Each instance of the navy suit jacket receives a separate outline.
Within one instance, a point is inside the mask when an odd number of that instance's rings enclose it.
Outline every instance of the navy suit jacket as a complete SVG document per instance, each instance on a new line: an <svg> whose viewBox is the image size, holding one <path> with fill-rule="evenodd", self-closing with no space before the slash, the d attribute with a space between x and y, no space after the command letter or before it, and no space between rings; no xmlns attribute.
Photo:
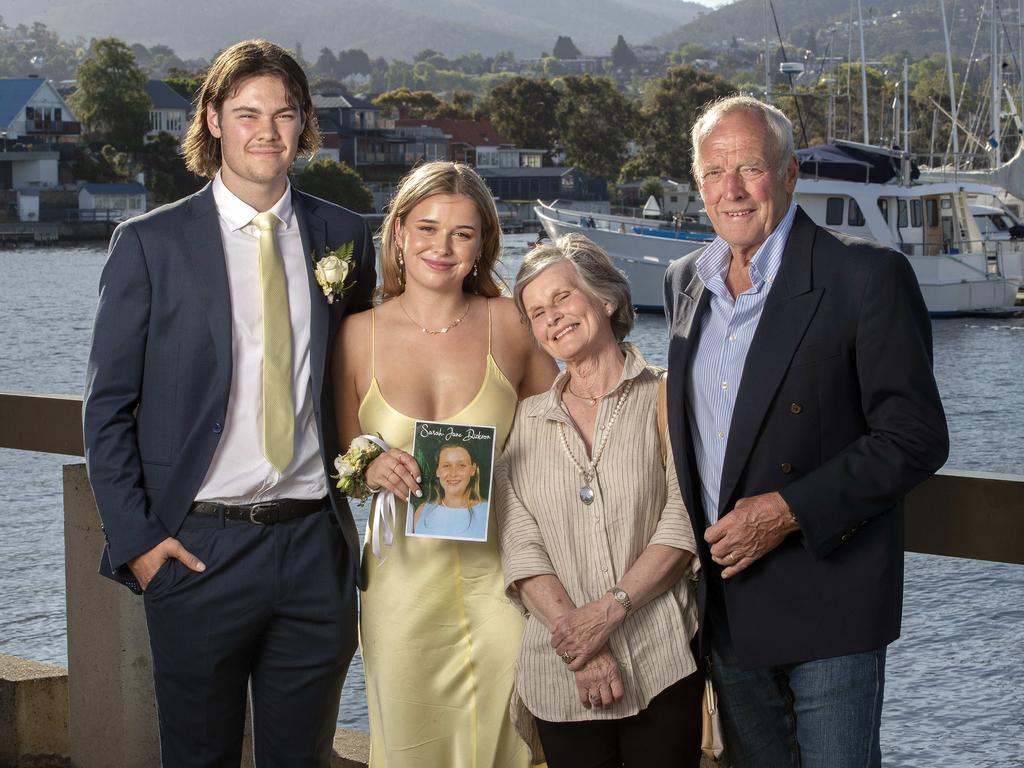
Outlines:
<svg viewBox="0 0 1024 768"><path fill-rule="evenodd" d="M107 541L100 572L139 589L125 563L178 531L207 472L224 426L232 375L232 314L219 220L210 184L198 193L123 223L114 231L103 273L88 368L84 408L84 432L87 467ZM308 269L311 303L310 356L314 411L325 472L331 472L338 445L328 354L343 315L368 308L375 283L375 255L369 228L358 214L293 189L292 202L300 228L304 253L310 254ZM351 241L354 245L353 265L342 296L329 305L314 278L312 259ZM328 480L333 507L347 544L352 568L357 571L359 540L347 503Z"/></svg>
<svg viewBox="0 0 1024 768"><path fill-rule="evenodd" d="M903 496L942 465L949 449L945 417L931 368L931 325L914 272L902 254L816 226L799 208L776 277L771 287L745 363L729 433L721 483L719 516L728 514L740 498L778 490L789 505L802 528L741 573L722 582L733 644L743 668L791 663L879 649L900 635L903 581ZM695 269L700 250L673 263L667 271L665 303L670 335L668 421L678 474L697 540L702 568L698 592L702 655L709 651L704 625L708 578L720 578L703 535L706 529L684 385L710 297Z"/></svg>

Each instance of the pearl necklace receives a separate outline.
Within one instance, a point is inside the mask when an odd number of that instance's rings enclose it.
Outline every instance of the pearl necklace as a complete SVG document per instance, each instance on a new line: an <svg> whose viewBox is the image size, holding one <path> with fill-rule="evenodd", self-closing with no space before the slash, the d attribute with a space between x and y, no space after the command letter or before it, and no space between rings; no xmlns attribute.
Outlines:
<svg viewBox="0 0 1024 768"><path fill-rule="evenodd" d="M625 385L622 392L618 398L611 414L603 428L600 440L596 449L593 453L588 465L584 467L574 454L567 440L564 422L558 422L559 433L563 450L584 479L579 492L579 497L583 503L588 505L592 503L595 497L591 484L591 482L597 473L597 467L606 446L611 429L631 391L634 380L630 379Z"/></svg>
<svg viewBox="0 0 1024 768"><path fill-rule="evenodd" d="M432 335L436 335L445 334L459 325L468 314L470 310L472 302L468 302L465 309L461 315L449 325L436 330L432 330L422 326L410 315L399 297L398 303L406 317L425 334Z"/></svg>

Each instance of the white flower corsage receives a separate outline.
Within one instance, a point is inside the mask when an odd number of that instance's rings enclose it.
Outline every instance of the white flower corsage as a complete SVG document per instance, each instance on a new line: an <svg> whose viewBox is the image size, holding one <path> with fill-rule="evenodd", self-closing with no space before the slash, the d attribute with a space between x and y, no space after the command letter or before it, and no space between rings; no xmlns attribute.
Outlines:
<svg viewBox="0 0 1024 768"><path fill-rule="evenodd" d="M352 267L354 243L350 241L332 250L327 250L323 258L316 262L314 253L314 265L315 277L329 303L333 303L336 296L343 295L345 281Z"/></svg>
<svg viewBox="0 0 1024 768"><path fill-rule="evenodd" d="M355 437L346 452L337 456L334 462L334 466L338 473L335 477L337 481L337 487L349 498L364 499L372 494L366 483L366 471L369 464L383 452L383 448L365 436Z"/></svg>

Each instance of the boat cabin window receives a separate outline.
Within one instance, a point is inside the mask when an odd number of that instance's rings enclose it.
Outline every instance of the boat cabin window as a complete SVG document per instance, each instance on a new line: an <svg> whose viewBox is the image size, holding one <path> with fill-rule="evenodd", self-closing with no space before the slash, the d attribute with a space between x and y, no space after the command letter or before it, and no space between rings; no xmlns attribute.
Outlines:
<svg viewBox="0 0 1024 768"><path fill-rule="evenodd" d="M903 228L908 226L908 210L907 201L901 198L898 202L898 227Z"/></svg>
<svg viewBox="0 0 1024 768"><path fill-rule="evenodd" d="M844 198L838 197L829 197L826 201L826 225L831 226L837 226L843 224L844 202Z"/></svg>
<svg viewBox="0 0 1024 768"><path fill-rule="evenodd" d="M939 220L939 216L938 207L935 199L931 198L925 201L927 217L927 225L930 227L934 227L938 226Z"/></svg>
<svg viewBox="0 0 1024 768"><path fill-rule="evenodd" d="M943 197L941 200L941 206L943 210L947 210L951 209L951 199L947 197Z"/></svg>
<svg viewBox="0 0 1024 768"><path fill-rule="evenodd" d="M920 199L914 199L910 201L910 212L911 226L917 228L921 227L922 221L922 205Z"/></svg>
<svg viewBox="0 0 1024 768"><path fill-rule="evenodd" d="M884 221L888 224L888 199L884 198L880 198L877 202L878 207Z"/></svg>
<svg viewBox="0 0 1024 768"><path fill-rule="evenodd" d="M851 226L861 227L865 225L865 219L861 210L855 200L850 199L849 204L848 224Z"/></svg>

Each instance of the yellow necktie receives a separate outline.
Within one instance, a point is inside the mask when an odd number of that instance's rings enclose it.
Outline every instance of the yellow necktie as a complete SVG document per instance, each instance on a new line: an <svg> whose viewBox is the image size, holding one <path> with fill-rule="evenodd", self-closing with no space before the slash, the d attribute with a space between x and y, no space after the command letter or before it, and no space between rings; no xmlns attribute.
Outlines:
<svg viewBox="0 0 1024 768"><path fill-rule="evenodd" d="M263 355L262 388L264 454L272 466L281 474L293 458L294 428L295 419L292 390L292 350L291 329L284 266L277 249L274 230L280 220L271 211L257 214L251 222L259 229L259 266L263 327Z"/></svg>

